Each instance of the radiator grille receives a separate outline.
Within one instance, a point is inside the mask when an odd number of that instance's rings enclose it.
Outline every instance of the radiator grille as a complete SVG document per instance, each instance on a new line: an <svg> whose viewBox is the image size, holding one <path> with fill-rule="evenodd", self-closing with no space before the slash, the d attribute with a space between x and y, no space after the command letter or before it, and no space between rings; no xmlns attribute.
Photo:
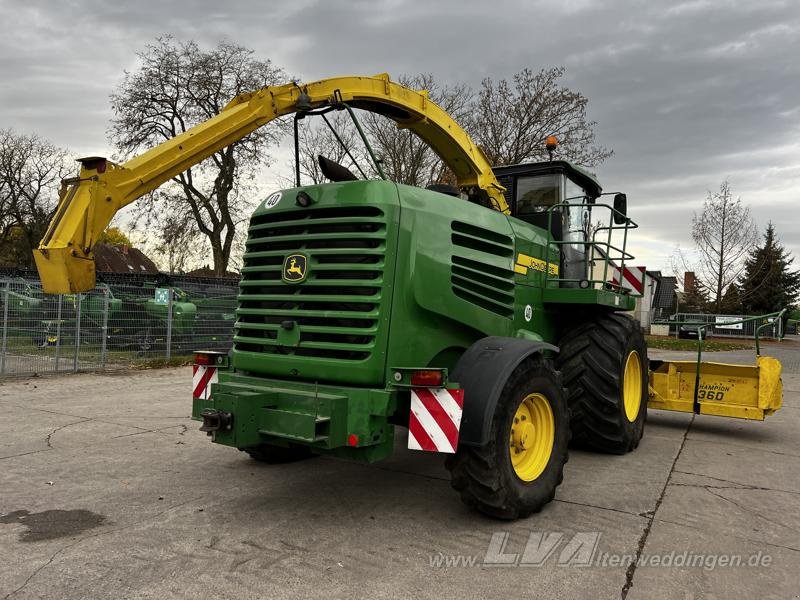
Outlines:
<svg viewBox="0 0 800 600"><path fill-rule="evenodd" d="M383 289L387 230L384 212L377 207L352 206L309 209L254 216L251 221L242 271L234 348L241 351L324 358L345 361L360 361L369 359L375 346ZM308 257L307 277L302 283L290 284L282 281L283 260L291 253L303 253ZM278 343L279 330L286 321L293 322L300 332L298 346Z"/></svg>

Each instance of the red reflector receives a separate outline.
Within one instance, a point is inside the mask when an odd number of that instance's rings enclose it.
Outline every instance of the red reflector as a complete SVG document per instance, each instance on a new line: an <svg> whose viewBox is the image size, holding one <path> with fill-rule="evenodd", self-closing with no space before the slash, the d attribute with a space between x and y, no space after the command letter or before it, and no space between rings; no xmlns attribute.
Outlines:
<svg viewBox="0 0 800 600"><path fill-rule="evenodd" d="M422 370L413 372L411 376L411 385L423 387L441 386L443 380L442 371L438 370Z"/></svg>
<svg viewBox="0 0 800 600"><path fill-rule="evenodd" d="M348 446L354 447L358 445L358 436L355 434L350 434L347 439L347 442Z"/></svg>
<svg viewBox="0 0 800 600"><path fill-rule="evenodd" d="M194 353L194 364L198 365L202 365L206 366L214 364L214 358L212 355L199 353Z"/></svg>

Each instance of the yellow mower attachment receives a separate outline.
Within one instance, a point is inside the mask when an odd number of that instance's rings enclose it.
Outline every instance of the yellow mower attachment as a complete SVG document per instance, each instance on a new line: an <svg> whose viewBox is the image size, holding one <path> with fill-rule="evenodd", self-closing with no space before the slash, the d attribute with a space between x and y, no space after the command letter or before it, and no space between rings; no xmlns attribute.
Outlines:
<svg viewBox="0 0 800 600"><path fill-rule="evenodd" d="M787 310L783 309L778 312L745 318L728 324L759 322L755 327L756 365L738 365L709 362L704 363L701 359L706 328L710 327L711 323L698 326L698 351L696 361L650 361L649 392L648 408L757 420L761 420L777 411L782 404L781 362L772 357L761 356L759 338L761 331L782 319Z"/></svg>
<svg viewBox="0 0 800 600"><path fill-rule="evenodd" d="M782 399L781 362L774 358L765 356L758 356L755 365L736 365L701 361L698 376L698 363L694 361L651 361L648 408L757 420L763 420L781 407Z"/></svg>

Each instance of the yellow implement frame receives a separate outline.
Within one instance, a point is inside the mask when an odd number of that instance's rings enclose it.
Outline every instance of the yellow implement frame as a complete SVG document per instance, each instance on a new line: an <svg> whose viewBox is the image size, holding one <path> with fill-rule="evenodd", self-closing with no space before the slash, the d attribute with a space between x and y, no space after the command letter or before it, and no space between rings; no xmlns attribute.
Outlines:
<svg viewBox="0 0 800 600"><path fill-rule="evenodd" d="M701 361L704 328L710 325L699 325L698 356L696 361L665 361L651 360L648 408L756 420L763 420L781 407L782 397L781 363L775 358L760 355L759 336L761 329L772 324L769 318L781 319L786 310L777 313L745 319L730 324L742 323L758 319L768 319L764 324L756 328L756 361L754 365L738 365Z"/></svg>
<svg viewBox="0 0 800 600"><path fill-rule="evenodd" d="M391 81L386 73L370 77L343 77L326 79L306 84L290 84L269 87L237 96L216 116L122 164L115 164L100 157L82 158L79 177L64 181L56 214L34 255L44 291L48 293L75 293L90 290L95 286L95 267L92 248L117 211L216 152L281 116L337 104L341 104L383 114L421 137L443 160L456 176L459 186L470 191L483 190L494 208L508 215L509 209L503 195L504 189L498 182L485 155L462 128L442 109L428 98L427 92L411 90Z"/></svg>
<svg viewBox="0 0 800 600"><path fill-rule="evenodd" d="M649 408L757 420L763 420L781 407L782 397L781 364L776 358L759 356L755 365L737 365L708 362L702 363L697 391L697 408L695 404L696 362L692 361L667 361L651 371Z"/></svg>

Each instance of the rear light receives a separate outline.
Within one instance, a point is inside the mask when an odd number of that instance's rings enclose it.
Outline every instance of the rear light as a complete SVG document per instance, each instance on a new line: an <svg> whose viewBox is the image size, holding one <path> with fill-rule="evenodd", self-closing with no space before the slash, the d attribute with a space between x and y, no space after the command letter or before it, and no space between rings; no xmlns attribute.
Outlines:
<svg viewBox="0 0 800 600"><path fill-rule="evenodd" d="M411 376L411 386L430 387L434 387L443 385L443 372L440 370L422 370L418 371L414 371Z"/></svg>
<svg viewBox="0 0 800 600"><path fill-rule="evenodd" d="M215 358L213 355L202 353L194 353L194 365L210 366L215 364Z"/></svg>
<svg viewBox="0 0 800 600"><path fill-rule="evenodd" d="M228 353L219 351L207 350L194 351L194 365L199 366L226 368L229 366L229 360Z"/></svg>

